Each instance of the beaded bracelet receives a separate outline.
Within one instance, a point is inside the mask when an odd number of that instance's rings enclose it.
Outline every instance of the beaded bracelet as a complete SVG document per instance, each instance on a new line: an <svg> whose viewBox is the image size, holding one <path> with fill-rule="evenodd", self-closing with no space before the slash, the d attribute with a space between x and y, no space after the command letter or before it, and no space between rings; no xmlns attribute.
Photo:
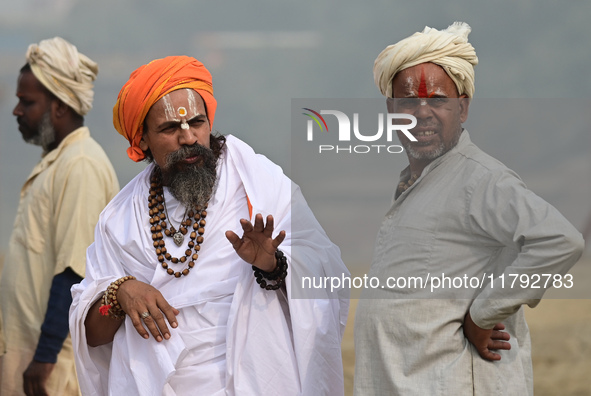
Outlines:
<svg viewBox="0 0 591 396"><path fill-rule="evenodd" d="M121 319L126 315L117 299L117 292L121 284L128 280L133 280L137 279L133 276L129 275L118 279L110 284L107 288L102 298L102 303L98 311L104 316L109 316L115 319Z"/></svg>
<svg viewBox="0 0 591 396"><path fill-rule="evenodd" d="M254 266L252 266L256 280L260 287L266 290L276 290L284 285L288 267L287 260L283 252L277 249L275 253L275 257L277 262L277 266L273 271L269 272L264 271ZM275 284L267 284L267 281L275 281Z"/></svg>

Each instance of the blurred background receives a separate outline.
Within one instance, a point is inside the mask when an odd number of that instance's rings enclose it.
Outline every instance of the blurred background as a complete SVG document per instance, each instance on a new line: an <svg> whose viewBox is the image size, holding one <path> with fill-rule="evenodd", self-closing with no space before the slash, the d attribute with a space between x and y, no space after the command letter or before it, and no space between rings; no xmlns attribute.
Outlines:
<svg viewBox="0 0 591 396"><path fill-rule="evenodd" d="M99 64L100 72L96 82L94 108L85 119L94 138L102 145L112 161L122 187L146 165L133 163L126 155L127 142L112 128L112 108L121 87L135 68L155 58L184 54L200 59L213 74L215 94L219 104L214 129L224 134L235 134L282 167L299 185L331 239L341 247L344 261L355 273L367 273L371 259L373 240L405 162L404 156L371 158L380 186L366 183L367 172L348 174L326 165L291 173L293 169L306 162L310 154L292 149L292 98L381 98L372 78L373 61L383 48L427 26L443 29L456 20L468 22L473 30L469 38L481 62L476 68L476 99L467 125L473 142L517 172L531 189L558 208L583 233L591 221L591 141L589 121L591 78L588 68L591 58L590 2L566 2L519 0L484 3L465 0L440 2L435 0L406 2L382 1L273 1L269 0L209 2L182 0L104 0L97 2L78 0L3 0L0 15L0 225L0 262L8 243L22 184L40 158L41 148L23 143L12 114L18 71L24 63L28 44L58 35L64 37ZM589 299L545 301L537 310L544 319L539 328L553 331L536 333L536 318L531 319L536 379L536 394L591 395L589 353L591 348ZM348 388L352 380L353 351L348 328L344 349ZM375 192L373 201L366 201L354 193L358 190ZM506 103L503 111L490 112L487 104L500 102ZM585 284L586 262L581 262L579 280ZM343 215L354 214L353 222L344 227ZM519 127L504 115L512 114L520 119ZM554 349L560 354L543 355ZM540 108L545 118L537 118ZM545 340L556 347L547 348Z"/></svg>

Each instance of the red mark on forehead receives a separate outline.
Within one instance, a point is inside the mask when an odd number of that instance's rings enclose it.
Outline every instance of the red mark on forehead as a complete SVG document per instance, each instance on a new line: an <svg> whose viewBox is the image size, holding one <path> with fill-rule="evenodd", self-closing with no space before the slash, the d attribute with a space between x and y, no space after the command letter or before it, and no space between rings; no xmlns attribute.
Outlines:
<svg viewBox="0 0 591 396"><path fill-rule="evenodd" d="M424 69L421 64L421 75L419 87L418 92L418 97L421 98L428 98L429 96L427 90Z"/></svg>
<svg viewBox="0 0 591 396"><path fill-rule="evenodd" d="M430 94L428 93L426 85L426 81L423 64L419 66L421 66L421 75L419 87L418 92L418 97L421 98L431 98L435 95L435 91Z"/></svg>

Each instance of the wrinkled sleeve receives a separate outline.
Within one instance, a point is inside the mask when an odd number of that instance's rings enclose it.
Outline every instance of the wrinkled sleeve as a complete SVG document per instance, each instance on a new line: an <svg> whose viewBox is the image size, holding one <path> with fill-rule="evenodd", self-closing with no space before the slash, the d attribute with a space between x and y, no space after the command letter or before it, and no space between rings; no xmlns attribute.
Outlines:
<svg viewBox="0 0 591 396"><path fill-rule="evenodd" d="M467 199L468 214L467 219L469 229L476 235L490 241L491 247L496 243L517 250L517 255L514 261L506 263L506 267L496 276L504 275L505 280L512 280L511 274L525 274L530 280L534 274L566 274L582 255L584 244L582 236L554 207L530 191L518 177L509 171L492 172L490 177L480 179ZM524 304L535 307L547 288L531 288L509 287L505 281L505 287L501 288L498 283L485 287L474 301L469 312L478 327L490 329L514 313Z"/></svg>

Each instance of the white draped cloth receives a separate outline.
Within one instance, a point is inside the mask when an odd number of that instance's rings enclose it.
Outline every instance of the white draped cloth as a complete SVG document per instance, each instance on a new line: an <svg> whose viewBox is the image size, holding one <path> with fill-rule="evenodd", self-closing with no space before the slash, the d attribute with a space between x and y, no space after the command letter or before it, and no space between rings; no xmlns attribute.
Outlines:
<svg viewBox="0 0 591 396"><path fill-rule="evenodd" d="M81 389L84 395L319 395L343 395L343 375L340 345L348 310L348 300L326 290L312 299L294 299L293 294L301 276L341 276L349 273L340 258L340 251L328 238L314 217L297 186L283 174L280 168L236 138L228 135L226 147L218 163L218 182L208 208L207 223L199 257L189 275L178 278L170 276L159 265L152 243L147 205L151 165L134 178L104 210L97 226L94 244L88 249L86 278L72 289L73 302L70 314L70 325ZM94 348L87 346L84 323L88 310L112 281L126 275L132 275L158 289L172 306L179 310L177 329L171 329L171 339L158 343L152 336L147 340L140 337L128 316L111 343ZM275 216L275 233L285 229L287 235L280 248L288 258L289 267L285 292L264 290L256 283L251 266L239 258L224 235L228 229L242 235L239 218L248 218L247 196L253 206L251 221L257 213ZM165 190L165 199L172 224L179 224L186 210ZM169 243L166 247L173 256L181 256L185 248ZM292 212L297 215L297 226L292 224Z"/></svg>

